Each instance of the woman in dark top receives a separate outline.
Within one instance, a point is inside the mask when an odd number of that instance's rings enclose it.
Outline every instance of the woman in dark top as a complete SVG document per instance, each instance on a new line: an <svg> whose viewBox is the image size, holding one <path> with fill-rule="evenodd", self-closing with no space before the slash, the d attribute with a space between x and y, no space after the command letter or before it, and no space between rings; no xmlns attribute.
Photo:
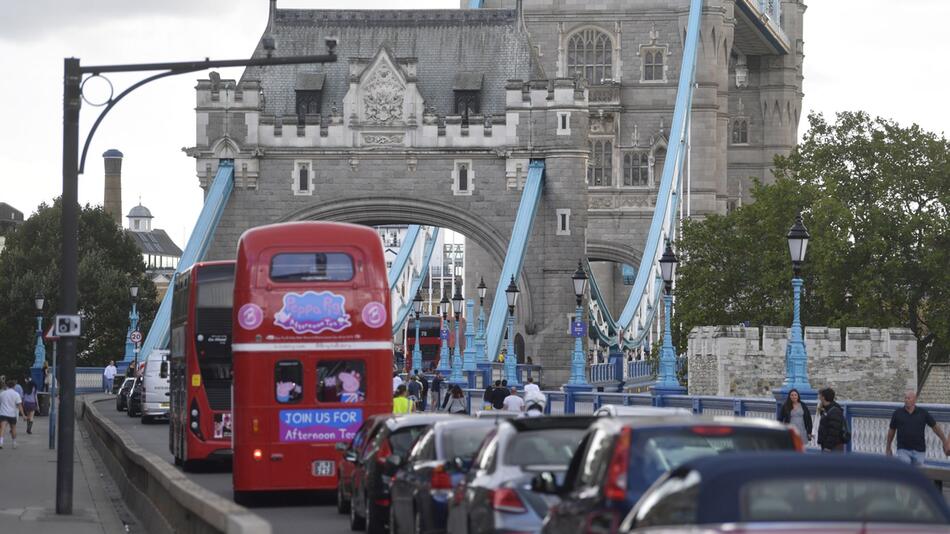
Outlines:
<svg viewBox="0 0 950 534"><path fill-rule="evenodd" d="M800 395L797 389L791 389L788 394L786 400L783 404L778 417L778 421L791 425L797 430L803 441L810 442L812 438L812 434L813 424L810 412L806 405L801 402Z"/></svg>

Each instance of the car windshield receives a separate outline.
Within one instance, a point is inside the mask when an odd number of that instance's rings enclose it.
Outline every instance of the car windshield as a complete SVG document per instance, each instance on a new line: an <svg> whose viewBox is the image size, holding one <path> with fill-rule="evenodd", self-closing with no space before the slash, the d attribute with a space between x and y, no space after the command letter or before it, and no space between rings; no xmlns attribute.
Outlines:
<svg viewBox="0 0 950 534"><path fill-rule="evenodd" d="M424 425L403 427L396 430L389 436L389 443L393 454L398 456L405 457L416 438L429 428Z"/></svg>
<svg viewBox="0 0 950 534"><path fill-rule="evenodd" d="M468 460L473 458L477 453L485 437L494 429L494 425L483 425L470 427L454 428L442 434L442 445L445 458L452 459L459 457Z"/></svg>
<svg viewBox="0 0 950 534"><path fill-rule="evenodd" d="M551 428L551 429L524 431L520 432L507 444L504 460L504 464L523 467L560 465L566 467L586 432L586 429Z"/></svg>
<svg viewBox="0 0 950 534"><path fill-rule="evenodd" d="M691 427L665 427L642 429L635 429L632 434L630 472L630 488L633 493L640 495L663 474L694 458L744 451L783 450L794 450L794 444L789 433L783 430L763 428L738 428L723 426L695 426Z"/></svg>
<svg viewBox="0 0 950 534"><path fill-rule="evenodd" d="M773 480L757 480L744 484L740 490L740 521L776 522L827 521L908 523L943 523L942 515L930 498L918 488L897 481L837 478L824 476L819 477Z"/></svg>

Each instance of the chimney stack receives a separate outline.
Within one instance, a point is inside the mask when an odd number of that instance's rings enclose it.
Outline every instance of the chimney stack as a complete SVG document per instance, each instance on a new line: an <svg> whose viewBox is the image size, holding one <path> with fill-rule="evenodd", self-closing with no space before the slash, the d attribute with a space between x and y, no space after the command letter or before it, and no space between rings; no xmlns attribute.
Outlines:
<svg viewBox="0 0 950 534"><path fill-rule="evenodd" d="M121 177L121 170L123 154L119 150L111 149L103 153L105 173L104 192L104 201L103 206L105 211L110 214L117 226L122 228L122 216Z"/></svg>

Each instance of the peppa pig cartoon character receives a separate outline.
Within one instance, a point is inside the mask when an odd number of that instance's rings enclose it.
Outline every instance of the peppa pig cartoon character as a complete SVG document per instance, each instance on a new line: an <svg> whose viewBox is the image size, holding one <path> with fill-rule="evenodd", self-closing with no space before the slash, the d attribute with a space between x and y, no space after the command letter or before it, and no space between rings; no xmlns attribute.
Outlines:
<svg viewBox="0 0 950 534"><path fill-rule="evenodd" d="M276 382L276 398L278 403L287 403L291 402L295 392L299 394L299 389L294 382L290 381L285 382Z"/></svg>
<svg viewBox="0 0 950 534"><path fill-rule="evenodd" d="M362 402L363 396L360 391L361 385L361 376L359 372L353 371L345 371L338 374L337 379L342 385L343 392L341 395L341 402L353 403Z"/></svg>

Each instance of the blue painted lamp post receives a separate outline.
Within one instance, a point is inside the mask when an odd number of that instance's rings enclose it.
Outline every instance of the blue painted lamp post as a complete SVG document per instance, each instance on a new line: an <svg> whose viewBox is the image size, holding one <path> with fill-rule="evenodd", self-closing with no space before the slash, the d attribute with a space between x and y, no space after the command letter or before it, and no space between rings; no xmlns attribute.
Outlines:
<svg viewBox="0 0 950 534"><path fill-rule="evenodd" d="M514 275L505 291L508 307L509 314L508 327L508 339L506 353L504 362L505 374L509 386L516 386L520 385L518 380L517 371L517 357L514 346L514 315L515 309L520 292L515 281Z"/></svg>
<svg viewBox="0 0 950 534"><path fill-rule="evenodd" d="M466 342L463 354L463 359L462 368L464 372L476 371L477 348L476 350L474 327L472 319L474 315L474 299L467 299L465 302L465 316L467 319L465 327L465 338Z"/></svg>
<svg viewBox="0 0 950 534"><path fill-rule="evenodd" d="M423 361L422 360L422 354L420 346L420 319L423 300L420 292L417 293L412 302L413 309L415 320L415 335L412 356L412 370L422 370Z"/></svg>
<svg viewBox="0 0 950 534"><path fill-rule="evenodd" d="M442 319L442 325L440 329L440 345L439 362L437 370L445 374L449 372L450 368L448 341L448 327L446 322L449 309L451 305L443 290L443 294L439 306Z"/></svg>
<svg viewBox="0 0 950 534"><path fill-rule="evenodd" d="M665 314L663 342L660 357L657 381L653 389L656 395L666 395L681 394L686 391L679 383L676 373L676 357L671 338L672 302L672 286L678 261L669 242L667 242L666 250L659 261L665 290L664 299Z"/></svg>
<svg viewBox="0 0 950 534"><path fill-rule="evenodd" d="M137 296L139 288L137 284L133 283L129 289L131 300L131 311L129 315L130 323L127 333L125 351L123 359L119 367L122 368L132 363L136 356L136 350L137 343L131 340L132 333L137 331L139 317L136 306Z"/></svg>
<svg viewBox="0 0 950 534"><path fill-rule="evenodd" d="M487 292L487 287L482 277L477 288L479 300L479 310L478 321L475 339L476 359L476 363L478 367L488 366L491 360L486 353L486 343L484 326L485 328L484 299Z"/></svg>
<svg viewBox="0 0 950 534"><path fill-rule="evenodd" d="M455 323L455 341L452 360L451 372L449 382L462 384L467 383L464 378L462 371L462 359L460 339L460 327L459 323L462 316L462 309L464 302L461 292L461 283L456 284L456 290L453 296L452 301Z"/></svg>
<svg viewBox="0 0 950 534"><path fill-rule="evenodd" d="M776 391L776 398L780 392L783 400L790 389L797 389L803 401L814 399L816 393L810 386L807 370L807 354L803 338L803 333L800 318L800 299L803 282L801 275L801 266L804 261L810 236L803 222L801 213L799 213L794 224L787 234L787 239L793 267L794 276L792 280L793 294L793 318L787 352L786 377L781 389Z"/></svg>
<svg viewBox="0 0 950 534"><path fill-rule="evenodd" d="M572 334L575 338L574 347L572 358L570 376L568 385L589 388L590 386L586 379L585 366L585 358L583 344L583 328L577 325L582 324L582 319L583 309L582 305L584 296L588 285L588 278L580 262L578 262L578 267L572 276L572 282L574 293L576 298L575 321L575 325L572 325Z"/></svg>
<svg viewBox="0 0 950 534"><path fill-rule="evenodd" d="M31 370L31 376L34 382L38 387L42 387L43 383L43 366L46 359L46 355L45 346L43 341L42 314L44 306L45 298L42 293L37 293L34 298L34 302L37 313L36 320L37 318L36 340L34 354L34 363Z"/></svg>

